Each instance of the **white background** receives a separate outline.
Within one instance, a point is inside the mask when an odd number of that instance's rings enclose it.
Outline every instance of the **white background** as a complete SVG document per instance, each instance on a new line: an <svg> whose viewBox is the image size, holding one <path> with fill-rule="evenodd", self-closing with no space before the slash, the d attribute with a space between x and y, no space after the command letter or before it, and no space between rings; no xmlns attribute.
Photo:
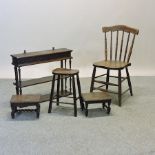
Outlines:
<svg viewBox="0 0 155 155"><path fill-rule="evenodd" d="M130 71L131 75L135 76L139 75L146 76L150 76L155 75L155 1L153 0L0 0L0 78L14 78L13 65L11 65L11 54L20 53L26 48L27 52L41 50L49 49L53 47L60 48L65 47L74 50L73 55L73 67L80 69L80 76L91 76L92 70L92 63L101 59L104 58L104 37L101 30L102 26L109 26L117 24L124 24L137 28L141 31L136 39L131 60L132 64ZM26 67L22 71L22 75L24 78L44 76L51 74L51 70L56 67L56 63L50 63L48 64L44 64Z"/></svg>

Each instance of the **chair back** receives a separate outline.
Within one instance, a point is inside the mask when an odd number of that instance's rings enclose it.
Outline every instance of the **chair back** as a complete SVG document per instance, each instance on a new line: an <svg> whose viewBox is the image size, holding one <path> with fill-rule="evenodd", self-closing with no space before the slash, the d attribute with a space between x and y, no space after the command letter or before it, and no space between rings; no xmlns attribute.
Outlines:
<svg viewBox="0 0 155 155"><path fill-rule="evenodd" d="M107 27L103 27L102 29L105 35L105 60L113 60L118 61L129 62L130 60L135 39L135 36L138 35L139 31L138 29L133 28L123 25L114 25L116 26Z"/></svg>

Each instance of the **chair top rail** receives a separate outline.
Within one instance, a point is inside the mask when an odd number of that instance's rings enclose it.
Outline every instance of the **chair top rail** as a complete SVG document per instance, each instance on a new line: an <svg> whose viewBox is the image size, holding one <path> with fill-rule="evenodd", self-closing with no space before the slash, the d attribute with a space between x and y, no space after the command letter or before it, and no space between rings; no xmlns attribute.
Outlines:
<svg viewBox="0 0 155 155"><path fill-rule="evenodd" d="M104 32L115 31L124 31L130 33L132 33L138 35L139 31L140 30L124 25L114 25L116 26L102 27L102 31Z"/></svg>

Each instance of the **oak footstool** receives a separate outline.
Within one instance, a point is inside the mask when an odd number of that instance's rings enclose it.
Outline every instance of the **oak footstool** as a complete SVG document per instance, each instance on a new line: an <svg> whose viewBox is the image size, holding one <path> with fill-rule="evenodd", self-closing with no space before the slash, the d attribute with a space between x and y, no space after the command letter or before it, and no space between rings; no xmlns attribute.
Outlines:
<svg viewBox="0 0 155 155"><path fill-rule="evenodd" d="M18 112L28 112L35 111L36 113L36 117L39 118L40 112L40 95L36 94L35 95L29 94L25 95L12 95L10 102L12 112L11 110L11 116L14 120L15 117L15 113ZM23 109L24 108L22 107L27 107L30 106L36 106L36 109ZM19 108L23 108L21 109Z"/></svg>
<svg viewBox="0 0 155 155"><path fill-rule="evenodd" d="M91 104L102 103L102 107L105 108L106 108L107 112L107 114L110 114L111 109L110 104L111 106L111 98L108 92L92 92L88 93L82 93L82 99L85 104L85 115L88 116L88 104Z"/></svg>

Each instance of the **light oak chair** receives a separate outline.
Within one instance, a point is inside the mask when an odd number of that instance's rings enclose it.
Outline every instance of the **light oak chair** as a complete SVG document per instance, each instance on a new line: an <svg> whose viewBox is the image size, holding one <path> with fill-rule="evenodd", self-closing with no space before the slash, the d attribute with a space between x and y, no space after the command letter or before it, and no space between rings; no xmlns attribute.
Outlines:
<svg viewBox="0 0 155 155"><path fill-rule="evenodd" d="M129 89L125 91L125 92L129 90L132 97L133 94L128 67L131 66L130 59L133 49L134 42L135 40L135 36L138 35L139 31L138 29L133 28L123 25L114 25L116 26L107 27L103 27L102 29L105 36L105 59L101 61L93 63L93 70L91 83L90 92L93 92L93 90L109 91L108 86L118 86L118 90L117 95L118 93L118 98L119 106L121 106L122 102L122 81L127 80L129 88ZM106 74L104 74L96 76L96 69L99 68L107 69ZM109 77L118 78L118 82L117 84L115 83L109 82ZM118 76L110 76L110 70L117 70L118 72ZM124 68L126 71L126 77L121 77L121 72ZM98 79L103 76L107 77L105 81ZM95 83L98 83L102 85L95 87ZM105 90L104 88L105 85Z"/></svg>

